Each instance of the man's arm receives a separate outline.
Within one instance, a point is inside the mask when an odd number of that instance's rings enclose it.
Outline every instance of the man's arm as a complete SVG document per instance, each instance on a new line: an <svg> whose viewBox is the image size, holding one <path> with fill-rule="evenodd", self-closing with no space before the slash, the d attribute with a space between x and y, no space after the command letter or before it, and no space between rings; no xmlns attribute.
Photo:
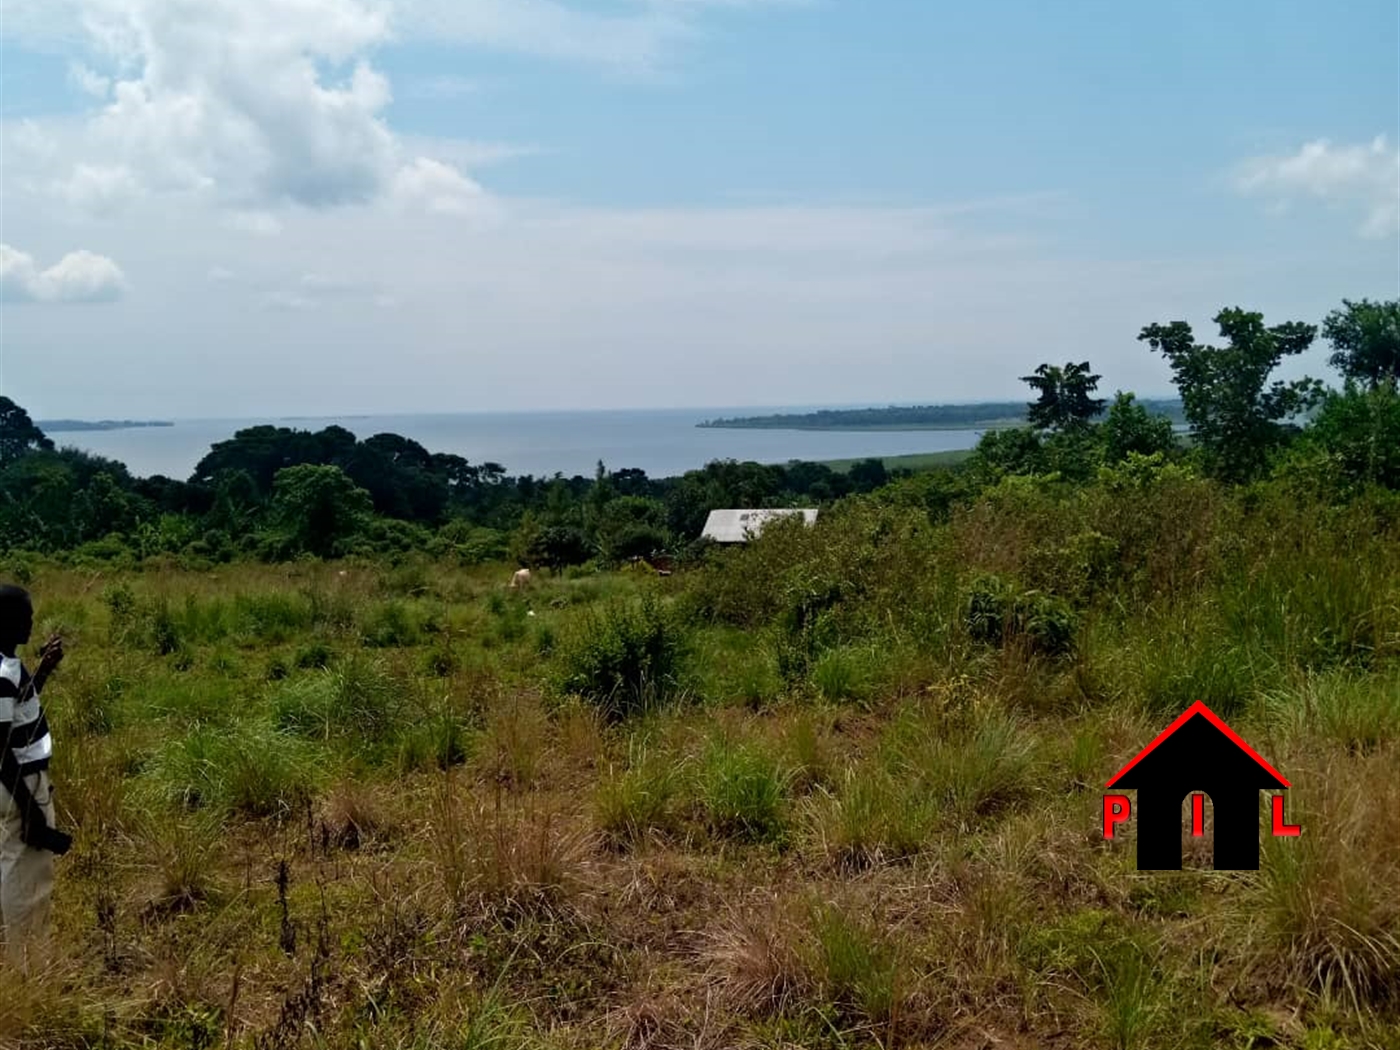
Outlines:
<svg viewBox="0 0 1400 1050"><path fill-rule="evenodd" d="M11 743L15 706L22 698L18 683L0 674L0 784L11 795L27 827L36 812L42 820L42 812L25 782ZM26 684L32 689L32 681Z"/></svg>
<svg viewBox="0 0 1400 1050"><path fill-rule="evenodd" d="M25 825L28 826L36 817L42 823L46 823L42 810L25 782L18 762L10 745L11 722L0 723L0 783L12 797Z"/></svg>
<svg viewBox="0 0 1400 1050"><path fill-rule="evenodd" d="M31 679L33 691L42 691L50 675L62 661L64 656L63 644L60 636L54 634L43 646L40 651L40 661Z"/></svg>

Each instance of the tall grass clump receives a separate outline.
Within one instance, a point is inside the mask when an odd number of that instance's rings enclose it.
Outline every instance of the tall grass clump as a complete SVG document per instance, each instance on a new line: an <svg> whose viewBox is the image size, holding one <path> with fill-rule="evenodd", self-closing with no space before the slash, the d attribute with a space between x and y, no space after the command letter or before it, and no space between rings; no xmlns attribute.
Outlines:
<svg viewBox="0 0 1400 1050"><path fill-rule="evenodd" d="M264 724L244 723L230 731L201 726L162 747L152 758L145 774L149 787L162 802L186 809L209 809L253 817L286 817L300 810L313 794L319 771L314 754L306 745Z"/></svg>
<svg viewBox="0 0 1400 1050"><path fill-rule="evenodd" d="M893 777L920 793L944 822L963 828L1027 802L1038 788L1040 771L1035 749L1035 739L1014 718L994 709L953 718L912 710L893 722L882 742L883 762Z"/></svg>
<svg viewBox="0 0 1400 1050"><path fill-rule="evenodd" d="M881 769L867 766L854 766L847 769L838 790L820 795L812 801L811 815L812 833L819 851L839 868L855 870L912 857L921 850L935 823L935 816L921 792L909 790L900 780Z"/></svg>
<svg viewBox="0 0 1400 1050"><path fill-rule="evenodd" d="M892 1025L896 1021L900 1002L901 961L896 946L888 936L873 929L870 923L853 917L849 908L830 903L821 903L813 906L809 920L813 965L825 998L854 1019L878 1026Z"/></svg>
<svg viewBox="0 0 1400 1050"><path fill-rule="evenodd" d="M681 786L677 765L634 741L629 748L630 754L626 769L608 771L597 787L594 798L595 820L608 841L619 846L639 843L652 834L665 834L675 829L678 818L676 808Z"/></svg>
<svg viewBox="0 0 1400 1050"><path fill-rule="evenodd" d="M313 610L310 604L300 596L279 592L236 594L233 604L233 615L241 644L285 644L313 624Z"/></svg>
<svg viewBox="0 0 1400 1050"><path fill-rule="evenodd" d="M1291 769L1296 789L1289 792L1290 819L1304 827L1299 837L1281 838L1265 834L1259 874L1249 882L1230 929L1247 948L1261 978L1276 985L1281 979L1361 1013L1400 1004L1400 777L1396 777L1396 755L1391 748L1363 758L1346 758L1334 752L1321 761Z"/></svg>
<svg viewBox="0 0 1400 1050"><path fill-rule="evenodd" d="M344 739L382 742L394 733L401 723L404 710L403 683L390 673L383 663L356 655L340 662L330 669L287 681L277 691L272 702L274 722L281 730L323 740Z"/></svg>
<svg viewBox="0 0 1400 1050"><path fill-rule="evenodd" d="M721 738L712 741L702 759L698 774L698 796L709 825L718 835L748 841L780 841L786 833L788 790L791 777L775 757L753 743L737 743Z"/></svg>
<svg viewBox="0 0 1400 1050"><path fill-rule="evenodd" d="M651 708L675 696L679 690L679 677L689 641L685 628L650 595L635 603L612 602L602 610L586 609L560 639L555 660L554 685L559 692L580 697L596 706L608 720L619 720Z"/></svg>

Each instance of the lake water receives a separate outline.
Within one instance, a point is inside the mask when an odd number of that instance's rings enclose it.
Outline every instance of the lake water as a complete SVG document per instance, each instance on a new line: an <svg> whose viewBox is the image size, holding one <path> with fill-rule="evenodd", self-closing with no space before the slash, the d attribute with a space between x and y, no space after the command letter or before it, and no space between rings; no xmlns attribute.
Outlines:
<svg viewBox="0 0 1400 1050"><path fill-rule="evenodd" d="M610 470L639 467L652 477L674 476L717 459L751 460L766 463L912 454L974 447L982 431L807 431L700 429L696 423L718 417L806 409L752 408L374 416L304 419L186 420L169 427L83 432L58 432L51 435L59 446L72 446L123 462L137 476L160 474L184 480L214 442L231 437L236 430L261 423L313 430L337 423L362 438L387 431L417 440L431 452L457 453L475 464L494 460L514 475L551 476L555 473L591 476L600 458Z"/></svg>

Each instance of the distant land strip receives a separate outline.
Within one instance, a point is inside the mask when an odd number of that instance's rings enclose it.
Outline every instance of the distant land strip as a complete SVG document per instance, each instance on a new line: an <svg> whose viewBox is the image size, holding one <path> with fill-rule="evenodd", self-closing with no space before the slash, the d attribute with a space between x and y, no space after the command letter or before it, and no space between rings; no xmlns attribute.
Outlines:
<svg viewBox="0 0 1400 1050"><path fill-rule="evenodd" d="M878 408L821 410L808 413L792 413L711 419L697 424L701 428L817 430L928 430L999 429L1026 425L1028 406L1026 402L984 402L952 405L892 406ZM1182 403L1177 399L1142 399L1139 403L1152 414L1166 416L1176 424L1185 423Z"/></svg>
<svg viewBox="0 0 1400 1050"><path fill-rule="evenodd" d="M59 420L36 420L35 424L43 431L47 433L99 431L155 427L172 427L175 423L168 421L101 420L93 421L63 419Z"/></svg>

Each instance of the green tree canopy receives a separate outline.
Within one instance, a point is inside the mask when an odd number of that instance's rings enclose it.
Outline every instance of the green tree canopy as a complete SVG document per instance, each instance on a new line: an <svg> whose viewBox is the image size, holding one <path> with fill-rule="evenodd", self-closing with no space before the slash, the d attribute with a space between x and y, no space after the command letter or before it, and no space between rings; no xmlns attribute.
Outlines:
<svg viewBox="0 0 1400 1050"><path fill-rule="evenodd" d="M1378 302L1363 299L1356 302L1343 299L1343 306L1328 314L1322 325L1322 336L1335 350L1328 361L1347 378L1373 386L1388 378L1400 382L1400 299Z"/></svg>
<svg viewBox="0 0 1400 1050"><path fill-rule="evenodd" d="M1039 395L1037 400L1028 405L1028 418L1032 426L1039 429L1059 431L1084 428L1104 408L1104 400L1091 397L1102 377L1091 373L1088 361L1080 363L1067 363L1063 368L1042 363L1031 376L1022 377Z"/></svg>
<svg viewBox="0 0 1400 1050"><path fill-rule="evenodd" d="M1109 464L1124 461L1133 453L1144 455L1169 452L1176 446L1171 419L1150 413L1132 394L1118 391L1100 428L1104 458Z"/></svg>
<svg viewBox="0 0 1400 1050"><path fill-rule="evenodd" d="M343 553L349 542L366 527L371 517L372 503L369 493L358 487L340 468L329 465L303 464L279 470L273 479L272 520L293 550L328 557Z"/></svg>
<svg viewBox="0 0 1400 1050"><path fill-rule="evenodd" d="M8 464L31 451L50 450L54 448L53 443L31 419L27 411L8 397L0 396L0 467Z"/></svg>
<svg viewBox="0 0 1400 1050"><path fill-rule="evenodd" d="M1314 405L1321 396L1322 386L1314 379L1269 383L1269 377L1283 358L1303 353L1316 338L1316 326L1294 321L1266 328L1262 313L1233 308L1221 310L1214 319L1227 345L1219 347L1196 343L1191 326L1184 321L1147 325L1137 337L1168 359L1194 435L1209 469L1226 480L1241 481L1257 475L1286 433L1282 422Z"/></svg>

